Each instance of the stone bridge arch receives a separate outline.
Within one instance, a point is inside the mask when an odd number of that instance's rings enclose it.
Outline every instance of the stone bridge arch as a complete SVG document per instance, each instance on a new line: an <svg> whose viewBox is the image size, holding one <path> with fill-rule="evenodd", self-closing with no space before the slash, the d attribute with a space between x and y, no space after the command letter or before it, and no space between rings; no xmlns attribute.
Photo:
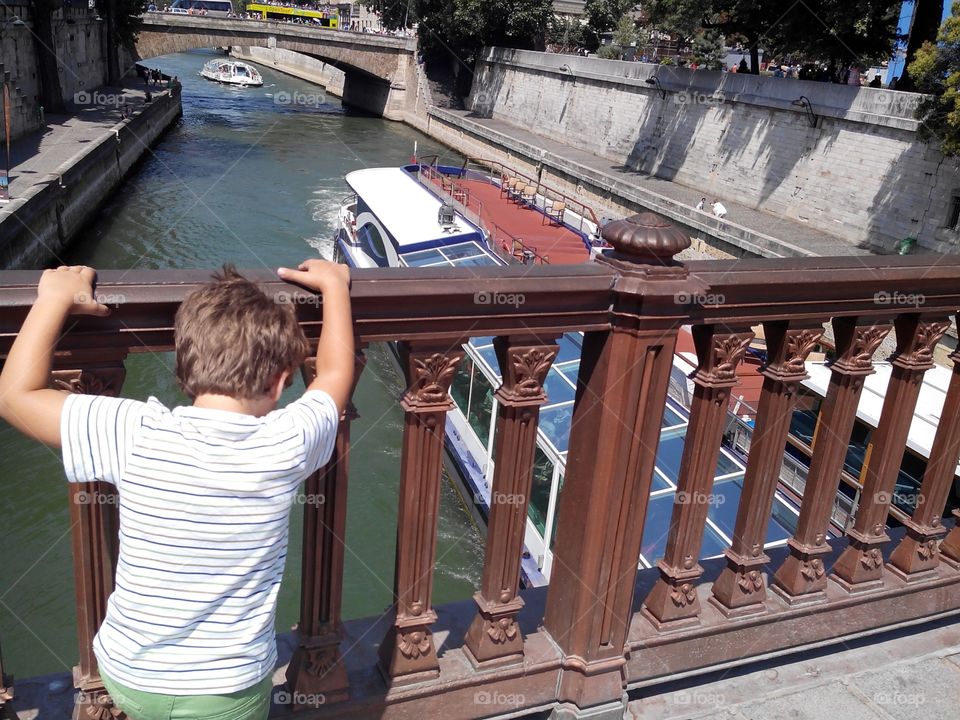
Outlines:
<svg viewBox="0 0 960 720"><path fill-rule="evenodd" d="M143 21L135 46L137 58L144 59L193 49L230 46L252 46L287 50L315 57L345 71L343 103L395 120L404 120L409 107L415 102L416 84L416 39L387 36L311 27L273 21L244 20L157 13L143 15Z"/></svg>

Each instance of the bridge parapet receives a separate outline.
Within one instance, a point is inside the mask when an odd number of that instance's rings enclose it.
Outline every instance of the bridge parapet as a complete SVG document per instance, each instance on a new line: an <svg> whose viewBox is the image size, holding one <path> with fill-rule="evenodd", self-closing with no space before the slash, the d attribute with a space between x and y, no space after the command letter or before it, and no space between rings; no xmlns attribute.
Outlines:
<svg viewBox="0 0 960 720"><path fill-rule="evenodd" d="M960 531L940 522L960 447L960 353L953 353L954 368L917 509L902 532L887 528L887 514L919 382L930 365L930 350L960 307L960 256L934 256L675 262L688 238L653 215L608 225L603 234L616 252L583 266L355 270L352 288L360 372L365 344L398 341L406 372L394 607L385 626L372 620L343 644L340 614L352 408L344 416L331 463L308 481L307 492L325 495L326 503L305 505L299 648L286 675L305 719L368 716L473 718L528 709L565 708L574 716L615 717L628 690L680 675L692 675L960 612ZM464 609L431 604L444 415L451 406L450 381L468 337L493 335L504 384L497 390L496 461L491 496L510 500L491 504L482 584L463 626L451 620ZM58 344L57 384L83 393L118 393L127 353L171 350L174 314L183 298L208 278L206 271L103 271L97 291L120 301L109 318L78 318ZM555 354L557 336L585 331L564 487L560 495L553 569L546 597L518 592L518 577L544 374ZM731 544L719 562L700 560L726 405L744 352L759 325L768 345L762 392ZM796 532L779 555L763 547L788 427L805 362L832 320L837 351ZM671 365L678 332L691 325L699 361L665 556L656 568L637 573ZM86 700L107 704L90 645L112 586L116 502L72 504L81 668L74 674ZM892 327L898 339L894 368L853 526L845 538L824 539L864 374L872 372L872 351ZM0 357L6 353L34 299L38 272L0 272ZM309 294L253 271L268 293L295 304L308 337L316 340L321 326ZM895 297L907 290L923 296L923 306L897 307L877 299ZM477 304L476 296L502 293L524 297L520 305ZM113 489L76 487L91 497Z"/></svg>

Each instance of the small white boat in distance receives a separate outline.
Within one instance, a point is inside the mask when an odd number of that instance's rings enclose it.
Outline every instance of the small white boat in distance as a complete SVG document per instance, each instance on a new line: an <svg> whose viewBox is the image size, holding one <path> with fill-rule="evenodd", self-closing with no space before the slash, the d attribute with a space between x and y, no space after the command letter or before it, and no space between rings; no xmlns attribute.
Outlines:
<svg viewBox="0 0 960 720"><path fill-rule="evenodd" d="M259 72L253 67L243 62L221 59L215 59L206 63L199 74L206 79L217 82L248 87L258 87L263 85L263 80Z"/></svg>

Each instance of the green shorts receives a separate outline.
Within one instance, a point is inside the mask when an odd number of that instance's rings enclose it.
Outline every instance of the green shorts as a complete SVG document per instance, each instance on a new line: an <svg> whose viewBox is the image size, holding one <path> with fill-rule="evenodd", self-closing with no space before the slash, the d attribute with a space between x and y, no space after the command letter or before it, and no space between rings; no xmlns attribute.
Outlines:
<svg viewBox="0 0 960 720"><path fill-rule="evenodd" d="M259 683L243 690L228 694L218 695L169 695L142 691L129 688L114 681L101 672L101 678L115 705L127 714L129 720L267 720L271 704L272 674Z"/></svg>

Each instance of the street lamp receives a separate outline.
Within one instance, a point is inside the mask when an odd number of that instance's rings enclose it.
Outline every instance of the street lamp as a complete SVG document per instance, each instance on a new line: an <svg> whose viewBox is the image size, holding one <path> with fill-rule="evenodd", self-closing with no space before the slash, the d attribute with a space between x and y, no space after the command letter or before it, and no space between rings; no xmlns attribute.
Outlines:
<svg viewBox="0 0 960 720"><path fill-rule="evenodd" d="M559 66L558 70L561 72L566 73L573 75L573 71L572 70L568 64L565 63L560 66Z"/></svg>
<svg viewBox="0 0 960 720"><path fill-rule="evenodd" d="M662 100L665 100L666 96L666 92L659 80L656 76L648 78L644 81L648 84L653 85L660 91Z"/></svg>
<svg viewBox="0 0 960 720"><path fill-rule="evenodd" d="M812 128L816 128L818 119L818 117L813 110L809 99L805 96L801 96L796 100L792 101L792 105L800 107L806 110L808 122Z"/></svg>

